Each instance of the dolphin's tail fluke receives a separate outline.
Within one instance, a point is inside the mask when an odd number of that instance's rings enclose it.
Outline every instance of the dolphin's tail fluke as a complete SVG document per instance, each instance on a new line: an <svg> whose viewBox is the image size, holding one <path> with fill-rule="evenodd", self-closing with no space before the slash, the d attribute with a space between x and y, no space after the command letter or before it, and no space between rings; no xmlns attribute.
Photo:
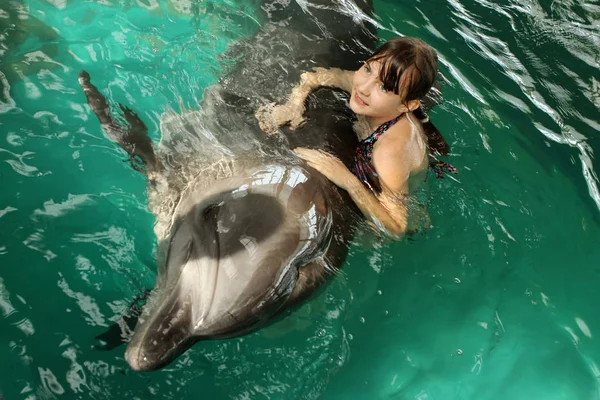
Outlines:
<svg viewBox="0 0 600 400"><path fill-rule="evenodd" d="M90 74L85 71L80 71L78 80L86 96L88 104L96 115L109 138L125 150L130 156L129 161L134 169L141 172L150 171L156 171L162 167L155 154L153 144L148 135L148 130L146 126L135 112L127 107L120 104L118 105L123 114L126 123L122 123L114 119L110 112L110 107L107 100L91 82Z"/></svg>

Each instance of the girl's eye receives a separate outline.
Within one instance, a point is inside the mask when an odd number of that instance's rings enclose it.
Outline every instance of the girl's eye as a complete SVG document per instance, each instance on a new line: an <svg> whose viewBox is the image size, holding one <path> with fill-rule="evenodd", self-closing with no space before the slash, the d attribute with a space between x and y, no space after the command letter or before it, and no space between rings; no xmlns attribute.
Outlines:
<svg viewBox="0 0 600 400"><path fill-rule="evenodd" d="M380 90L384 93L387 93L388 92L387 88L386 90L383 84L380 86Z"/></svg>
<svg viewBox="0 0 600 400"><path fill-rule="evenodd" d="M371 73L371 66L370 68L369 64L365 63L365 67L364 65L365 71L367 73Z"/></svg>

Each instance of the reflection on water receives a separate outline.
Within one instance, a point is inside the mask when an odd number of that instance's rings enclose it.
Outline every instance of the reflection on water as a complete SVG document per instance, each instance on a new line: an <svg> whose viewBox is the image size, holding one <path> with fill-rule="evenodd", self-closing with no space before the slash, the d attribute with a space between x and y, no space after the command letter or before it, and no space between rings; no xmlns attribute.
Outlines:
<svg viewBox="0 0 600 400"><path fill-rule="evenodd" d="M440 53L444 101L432 111L432 118L452 145L451 162L461 170L456 180L430 180L433 227L427 234L397 243L374 243L368 238L357 238L343 273L318 297L271 327L240 339L200 344L165 370L151 374L132 373L123 360L123 348L104 353L93 348L95 336L122 314L136 294L153 285L155 275L153 220L148 210L144 179L131 170L122 152L106 140L77 85L78 70L88 70L111 101L125 103L139 112L155 141L159 140L159 117L168 108L193 107L203 90L236 61L222 56L230 43L253 34L287 2L248 0L191 2L186 0L81 2L62 0L6 1L0 7L0 182L0 316L0 392L6 399L87 398L205 398L446 399L599 399L600 353L596 299L599 282L600 195L597 163L599 120L600 7L576 0L562 2L463 0L409 3L392 0L375 1L376 21L382 38L400 34L422 37ZM300 2L309 12L323 2L312 0ZM350 10L348 1L335 1L337 9Z"/></svg>

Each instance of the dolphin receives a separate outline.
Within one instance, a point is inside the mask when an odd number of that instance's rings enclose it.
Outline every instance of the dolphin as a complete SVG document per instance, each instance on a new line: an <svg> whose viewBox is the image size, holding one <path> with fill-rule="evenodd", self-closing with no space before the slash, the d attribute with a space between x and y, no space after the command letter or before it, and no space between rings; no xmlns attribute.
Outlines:
<svg viewBox="0 0 600 400"><path fill-rule="evenodd" d="M256 35L231 46L226 56L237 56L241 61L215 84L205 90L198 111L165 112L160 120L161 140L156 147L148 136L146 127L133 110L121 105L115 108L123 113L125 122L113 117L108 101L92 83L90 75L82 70L78 79L88 102L108 136L128 153L133 167L147 175L149 208L156 217L154 230L158 241L156 282L138 319L125 353L126 360L133 370L155 370L166 366L198 341L237 337L259 329L312 295L326 284L342 266L353 234L362 216L347 194L296 157L291 149L302 146L330 151L350 168L357 142L353 129L354 118L347 106L347 95L332 88L319 88L307 100L306 123L294 131L284 127L279 137L267 137L260 129L254 115L259 106L268 102L282 102L302 73L314 66L354 68L371 53L376 41L374 28L368 21L373 8L369 1L306 0L271 4L268 20Z"/></svg>

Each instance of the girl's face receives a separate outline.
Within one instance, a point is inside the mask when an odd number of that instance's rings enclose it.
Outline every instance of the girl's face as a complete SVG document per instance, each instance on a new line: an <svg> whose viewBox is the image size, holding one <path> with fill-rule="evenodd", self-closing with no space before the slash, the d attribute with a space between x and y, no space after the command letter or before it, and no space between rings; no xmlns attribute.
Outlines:
<svg viewBox="0 0 600 400"><path fill-rule="evenodd" d="M413 100L407 103L403 102L400 96L391 91L386 91L383 84L379 78L379 71L382 64L378 61L367 61L359 70L355 72L353 79L353 85L350 102L350 107L356 114L366 116L373 124L381 124L394 118L407 111L416 109L419 104L419 100Z"/></svg>

